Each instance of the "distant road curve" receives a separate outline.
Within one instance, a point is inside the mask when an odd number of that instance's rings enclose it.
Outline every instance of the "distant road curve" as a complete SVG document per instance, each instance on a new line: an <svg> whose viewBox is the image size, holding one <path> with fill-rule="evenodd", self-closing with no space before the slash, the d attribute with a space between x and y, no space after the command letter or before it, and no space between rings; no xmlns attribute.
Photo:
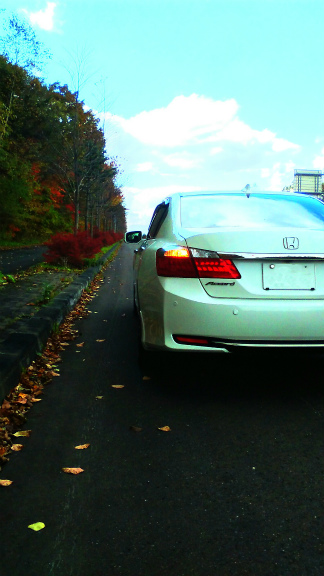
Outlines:
<svg viewBox="0 0 324 576"><path fill-rule="evenodd" d="M5 250L0 250L0 271L4 274L13 274L20 271L24 270L36 264L44 261L43 255L47 249L46 245L26 248Z"/></svg>

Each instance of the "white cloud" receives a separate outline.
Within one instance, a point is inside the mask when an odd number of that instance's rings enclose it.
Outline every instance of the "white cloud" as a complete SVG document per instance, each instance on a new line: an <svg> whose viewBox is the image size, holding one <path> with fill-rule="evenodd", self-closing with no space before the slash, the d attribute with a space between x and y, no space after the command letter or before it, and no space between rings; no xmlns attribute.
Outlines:
<svg viewBox="0 0 324 576"><path fill-rule="evenodd" d="M287 162L285 166L285 172L291 174L293 174L294 168L295 170L296 164L294 162L290 161L291 162Z"/></svg>
<svg viewBox="0 0 324 576"><path fill-rule="evenodd" d="M221 147L213 147L212 149L211 147L210 154L211 156L221 153L223 150L223 148Z"/></svg>
<svg viewBox="0 0 324 576"><path fill-rule="evenodd" d="M176 97L167 107L143 112L127 120L116 116L112 118L114 122L120 125L124 131L146 145L172 147L201 142L215 132L219 130L234 117L238 109L238 105L234 99L223 101L216 101L193 93L190 97L180 96Z"/></svg>
<svg viewBox="0 0 324 576"><path fill-rule="evenodd" d="M201 159L194 156L186 152L182 152L180 153L172 154L164 157L164 162L171 167L175 167L183 169L192 169L197 167L201 163Z"/></svg>
<svg viewBox="0 0 324 576"><path fill-rule="evenodd" d="M158 148L169 147L193 146L205 143L234 142L245 146L255 144L269 144L274 152L281 152L287 150L299 150L300 146L282 138L278 138L275 133L267 129L257 131L239 119L238 114L239 106L235 99L220 101L213 100L193 93L190 97L180 96L176 97L168 106L150 111L145 111L129 119L108 114L109 119L126 133L145 145L153 146Z"/></svg>
<svg viewBox="0 0 324 576"><path fill-rule="evenodd" d="M274 191L281 191L284 187L282 171L281 173L280 168L280 163L278 163L274 165L271 176L270 177L270 183L269 190Z"/></svg>
<svg viewBox="0 0 324 576"><path fill-rule="evenodd" d="M272 149L276 152L280 152L291 149L298 151L300 147L296 144L290 142L284 139L280 138L275 138L272 145Z"/></svg>
<svg viewBox="0 0 324 576"><path fill-rule="evenodd" d="M179 96L175 98L166 107L140 113L128 119L106 113L106 127L108 146L120 159L127 177L127 186L123 187L125 193L129 225L136 221L141 229L147 227L155 205L166 195L183 190L241 190L248 182L261 190L281 190L293 180L294 157L301 152L300 146L266 128L258 130L247 124L239 118L239 106L235 99L220 101L193 94L189 97Z"/></svg>
<svg viewBox="0 0 324 576"><path fill-rule="evenodd" d="M40 10L37 12L29 13L29 18L32 24L36 25L45 30L48 31L52 30L54 26L54 12L56 7L56 3L52 2L47 2L47 6L44 10Z"/></svg>
<svg viewBox="0 0 324 576"><path fill-rule="evenodd" d="M271 167L267 168L263 168L261 171L261 177L268 180L267 190L276 191L281 191L284 187L292 184L294 176L295 163L291 162L282 163L278 162Z"/></svg>
<svg viewBox="0 0 324 576"><path fill-rule="evenodd" d="M321 151L320 155L316 156L313 162L313 168L315 169L324 171L324 147Z"/></svg>
<svg viewBox="0 0 324 576"><path fill-rule="evenodd" d="M145 162L137 164L137 165L135 169L138 172L147 172L153 170L153 163L151 162Z"/></svg>
<svg viewBox="0 0 324 576"><path fill-rule="evenodd" d="M268 168L262 168L261 171L261 178L269 178L270 174L270 169Z"/></svg>

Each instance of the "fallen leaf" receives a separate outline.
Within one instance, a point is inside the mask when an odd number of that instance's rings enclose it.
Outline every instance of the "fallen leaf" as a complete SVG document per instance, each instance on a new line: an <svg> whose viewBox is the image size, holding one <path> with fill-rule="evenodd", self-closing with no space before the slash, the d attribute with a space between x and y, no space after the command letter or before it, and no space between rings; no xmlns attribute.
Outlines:
<svg viewBox="0 0 324 576"><path fill-rule="evenodd" d="M75 449L80 449L78 450L87 449L90 445L90 443L89 443L87 444L86 444L75 446Z"/></svg>
<svg viewBox="0 0 324 576"><path fill-rule="evenodd" d="M171 430L169 426L165 426L163 427L159 427L158 429L162 431L169 432L167 431L171 431Z"/></svg>
<svg viewBox="0 0 324 576"><path fill-rule="evenodd" d="M100 400L104 398L103 396L96 396L95 398Z"/></svg>
<svg viewBox="0 0 324 576"><path fill-rule="evenodd" d="M44 528L45 528L45 524L41 522L37 522L37 523L32 524L27 527L35 531L38 531Z"/></svg>
<svg viewBox="0 0 324 576"><path fill-rule="evenodd" d="M11 450L15 451L19 451L22 450L23 446L22 444L14 444L11 446Z"/></svg>
<svg viewBox="0 0 324 576"><path fill-rule="evenodd" d="M111 387L118 389L124 388L124 385L112 385Z"/></svg>
<svg viewBox="0 0 324 576"><path fill-rule="evenodd" d="M100 342L100 343L105 341L105 339L97 339L96 342Z"/></svg>
<svg viewBox="0 0 324 576"><path fill-rule="evenodd" d="M56 372L52 371L51 370L51 374L54 378L54 376L60 376L60 374Z"/></svg>
<svg viewBox="0 0 324 576"><path fill-rule="evenodd" d="M63 472L72 474L76 475L81 473L85 471L81 468L62 468L62 470Z"/></svg>
<svg viewBox="0 0 324 576"><path fill-rule="evenodd" d="M0 480L0 485L3 486L8 486L12 484L14 482L10 480Z"/></svg>
<svg viewBox="0 0 324 576"><path fill-rule="evenodd" d="M27 403L27 399L28 398L24 397L28 395L23 395L19 394L18 399L17 398L16 402L21 404L25 404Z"/></svg>
<svg viewBox="0 0 324 576"><path fill-rule="evenodd" d="M85 343L86 342L83 342L75 345L78 347L83 347Z"/></svg>
<svg viewBox="0 0 324 576"><path fill-rule="evenodd" d="M31 401L35 403L36 402L42 401L42 399L32 398Z"/></svg>
<svg viewBox="0 0 324 576"><path fill-rule="evenodd" d="M31 435L31 430L26 430L24 431L19 431L13 434L13 436L17 437L21 436L28 437Z"/></svg>
<svg viewBox="0 0 324 576"><path fill-rule="evenodd" d="M144 376L143 379L143 381L146 381L151 380L151 377L149 376Z"/></svg>
<svg viewBox="0 0 324 576"><path fill-rule="evenodd" d="M8 401L4 400L1 407L2 410L10 409L11 408L11 404Z"/></svg>
<svg viewBox="0 0 324 576"><path fill-rule="evenodd" d="M137 433L142 431L142 428L135 426L130 426L130 430Z"/></svg>

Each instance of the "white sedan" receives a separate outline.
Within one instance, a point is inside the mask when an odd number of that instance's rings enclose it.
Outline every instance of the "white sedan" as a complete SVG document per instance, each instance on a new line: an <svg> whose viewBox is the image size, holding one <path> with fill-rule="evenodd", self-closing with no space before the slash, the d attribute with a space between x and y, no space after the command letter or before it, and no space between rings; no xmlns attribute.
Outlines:
<svg viewBox="0 0 324 576"><path fill-rule="evenodd" d="M156 207L146 237L140 230L126 233L125 242L136 244L134 263L134 299L141 323L141 339L144 350L231 352L240 348L263 348L324 347L324 203L319 199L301 194L289 193L194 192L174 194Z"/></svg>

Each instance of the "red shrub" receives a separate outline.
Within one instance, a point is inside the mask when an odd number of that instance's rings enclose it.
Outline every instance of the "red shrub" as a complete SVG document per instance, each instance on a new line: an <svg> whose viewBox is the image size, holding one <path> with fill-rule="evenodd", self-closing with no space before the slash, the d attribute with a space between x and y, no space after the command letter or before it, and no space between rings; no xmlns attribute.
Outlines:
<svg viewBox="0 0 324 576"><path fill-rule="evenodd" d="M120 233L95 231L93 238L85 232L80 232L76 235L72 234L57 234L50 239L46 244L48 251L44 257L47 263L51 263L60 264L65 263L70 265L79 267L83 265L83 260L87 258L92 258L100 251L103 246L109 246L122 239L123 235Z"/></svg>
<svg viewBox="0 0 324 576"><path fill-rule="evenodd" d="M76 235L72 234L57 234L50 239L46 244L48 251L44 256L46 261L50 263L56 263L60 264L65 263L75 266L82 266L84 258L91 258L101 250L102 244L99 239L92 238L84 232L80 232Z"/></svg>
<svg viewBox="0 0 324 576"><path fill-rule="evenodd" d="M123 234L122 233L112 232L113 231L102 232L95 228L93 236L95 238L99 238L101 241L103 246L109 246L115 244L115 243L123 238Z"/></svg>

